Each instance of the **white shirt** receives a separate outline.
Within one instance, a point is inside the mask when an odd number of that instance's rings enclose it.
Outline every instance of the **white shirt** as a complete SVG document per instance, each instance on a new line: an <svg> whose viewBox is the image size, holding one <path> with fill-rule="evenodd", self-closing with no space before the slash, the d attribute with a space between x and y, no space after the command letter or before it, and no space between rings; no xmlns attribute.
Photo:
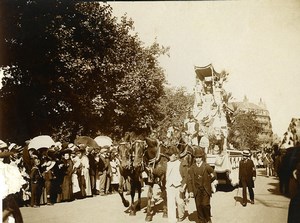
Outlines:
<svg viewBox="0 0 300 223"><path fill-rule="evenodd" d="M182 178L180 172L180 161L178 160L176 160L172 162L171 161L167 162L166 180L166 186L169 187L171 186L178 187L181 185Z"/></svg>

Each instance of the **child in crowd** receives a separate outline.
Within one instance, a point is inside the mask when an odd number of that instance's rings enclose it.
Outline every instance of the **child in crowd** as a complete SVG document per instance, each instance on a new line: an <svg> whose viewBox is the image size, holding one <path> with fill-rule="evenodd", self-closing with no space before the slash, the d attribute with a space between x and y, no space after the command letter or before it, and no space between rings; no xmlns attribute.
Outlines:
<svg viewBox="0 0 300 223"><path fill-rule="evenodd" d="M42 176L39 169L40 161L40 160L37 156L33 156L34 161L34 165L31 170L30 174L31 188L31 206L34 207L39 207L40 203L41 192L41 184Z"/></svg>

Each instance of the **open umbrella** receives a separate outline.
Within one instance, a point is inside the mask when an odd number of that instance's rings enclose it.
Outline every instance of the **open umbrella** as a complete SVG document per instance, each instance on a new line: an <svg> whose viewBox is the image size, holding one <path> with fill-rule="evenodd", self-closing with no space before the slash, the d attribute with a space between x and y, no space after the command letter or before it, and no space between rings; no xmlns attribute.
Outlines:
<svg viewBox="0 0 300 223"><path fill-rule="evenodd" d="M83 144L89 147L97 148L99 147L95 140L90 137L86 136L80 136L76 137L76 138L74 142L74 144L78 145Z"/></svg>
<svg viewBox="0 0 300 223"><path fill-rule="evenodd" d="M95 140L97 144L101 147L108 146L112 146L113 142L111 138L107 136L98 136L93 140Z"/></svg>
<svg viewBox="0 0 300 223"><path fill-rule="evenodd" d="M55 146L55 142L54 141L50 136L46 135L35 136L32 140L31 139L28 145L28 149L35 149L37 150L41 148L50 148L51 146Z"/></svg>

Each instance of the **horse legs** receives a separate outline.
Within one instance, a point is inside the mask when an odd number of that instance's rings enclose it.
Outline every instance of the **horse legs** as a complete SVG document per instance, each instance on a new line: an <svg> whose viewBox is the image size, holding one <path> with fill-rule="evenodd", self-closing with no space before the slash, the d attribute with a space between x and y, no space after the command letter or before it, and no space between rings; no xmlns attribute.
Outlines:
<svg viewBox="0 0 300 223"><path fill-rule="evenodd" d="M142 185L141 181L139 181L138 188L137 187L138 193L138 201L136 207L137 210L141 210L141 199Z"/></svg>
<svg viewBox="0 0 300 223"><path fill-rule="evenodd" d="M135 216L136 214L136 210L140 210L141 208L141 183L138 179L137 181L132 181L131 186L131 199L130 216ZM136 204L134 201L135 193L136 189L138 192L138 200Z"/></svg>
<svg viewBox="0 0 300 223"><path fill-rule="evenodd" d="M135 186L134 180L130 180L131 189L130 192L131 198L130 213L129 215L131 216L135 216L136 214L136 210L134 202L135 193L136 189L136 184Z"/></svg>
<svg viewBox="0 0 300 223"><path fill-rule="evenodd" d="M125 207L129 207L129 201L125 199L124 195L123 191L124 193L124 177L121 177L119 185L118 192L122 200L122 202Z"/></svg>
<svg viewBox="0 0 300 223"><path fill-rule="evenodd" d="M167 210L167 197L165 184L163 183L164 184L160 186L161 192L161 196L163 200L163 218L167 218L168 217Z"/></svg>
<svg viewBox="0 0 300 223"><path fill-rule="evenodd" d="M145 221L148 222L152 221L152 211L151 202L153 194L153 184L150 184L148 188L147 201L147 211Z"/></svg>

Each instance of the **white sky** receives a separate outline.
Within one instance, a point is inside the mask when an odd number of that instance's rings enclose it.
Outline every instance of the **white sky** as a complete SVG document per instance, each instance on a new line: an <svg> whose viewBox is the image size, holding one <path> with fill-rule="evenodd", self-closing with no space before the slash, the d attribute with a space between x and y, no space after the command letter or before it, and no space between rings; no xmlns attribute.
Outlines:
<svg viewBox="0 0 300 223"><path fill-rule="evenodd" d="M229 80L225 87L227 92L231 92L236 100L242 100L246 94L250 102L257 103L261 97L269 110L273 127L273 131L281 137L287 129L292 117L300 118L300 102L297 89L300 85L300 1L277 1L210 1L138 2L108 2L113 8L113 15L118 17L126 13L134 22L135 30L139 35L140 39L147 45L151 44L157 37L157 42L170 48L170 58L166 57L161 58L161 65L166 70L167 79L172 86L185 86L191 93L195 80L194 66L205 66L212 63L217 73L226 70L229 74Z"/></svg>

